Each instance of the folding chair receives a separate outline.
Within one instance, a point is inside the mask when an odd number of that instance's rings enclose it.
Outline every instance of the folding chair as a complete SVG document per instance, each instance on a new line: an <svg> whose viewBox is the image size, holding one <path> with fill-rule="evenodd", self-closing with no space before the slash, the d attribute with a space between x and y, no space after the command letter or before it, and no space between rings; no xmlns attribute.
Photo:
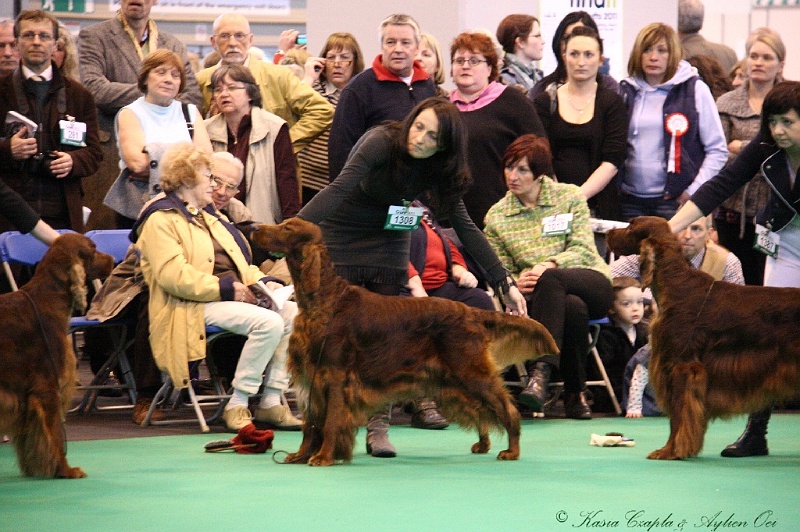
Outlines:
<svg viewBox="0 0 800 532"><path fill-rule="evenodd" d="M69 328L70 334L93 327L106 327L113 328L112 344L115 348L110 358L97 374L89 386L78 386L78 390L87 390L86 395L78 406L70 410L70 412L85 410L92 407L98 391L102 389L122 389L127 391L131 400L131 405L135 403L135 387L133 383L130 365L125 354L125 349L128 345L125 326L129 323L118 321L102 322L87 319L84 315L71 318ZM0 234L0 256L3 268L11 287L15 292L19 289L11 268L12 264L34 267L40 262L47 251L48 247L30 234L23 234L16 231L11 231ZM118 385L108 385L102 384L108 379L108 373L118 364L122 369L124 384ZM108 409L129 408L130 404L111 407L104 407ZM58 230L59 233L74 232L70 230ZM120 260L115 254L115 260Z"/></svg>
<svg viewBox="0 0 800 532"><path fill-rule="evenodd" d="M131 366L126 353L135 340L127 335L128 327L135 324L135 320L131 318L114 319L103 322L88 319L84 316L71 319L70 332L79 333L89 328L102 327L108 328L113 349L111 355L96 373L89 385L79 386L78 389L87 391L79 405L69 411L87 412L93 410L114 410L131 408L136 402L136 390ZM118 264L124 259L131 243L128 237L130 229L89 230L85 235L94 242L98 250L114 257L114 263ZM100 390L116 390L122 389L129 396L130 404L118 405L98 406L96 402ZM119 384L106 384L111 374L118 367ZM95 279L95 287L98 291L102 283Z"/></svg>
<svg viewBox="0 0 800 532"><path fill-rule="evenodd" d="M178 409L182 404L181 393L175 387L169 374L163 373L164 382L152 401L150 408L140 426L154 425L156 426L182 424L198 422L203 433L210 432L208 425L220 418L231 395L223 387L221 380L210 352L214 342L223 337L236 335L231 332L215 326L206 326L206 358L190 363L190 371L196 370L204 359L215 393L198 397L191 383L187 388L188 397L196 419L168 419L157 421L152 420L153 413L157 407L166 407L171 405L172 409ZM200 407L206 405L215 406L215 411L207 418Z"/></svg>
<svg viewBox="0 0 800 532"><path fill-rule="evenodd" d="M602 386L606 388L613 405L616 414L620 415L622 411L612 385L606 371L602 360L596 347L598 342L601 325L609 323L608 317L595 320L589 320L589 352L596 365L601 378L600 380L586 381L586 386ZM551 382L550 387L555 389L554 394L544 407L555 405L563 388L563 382Z"/></svg>

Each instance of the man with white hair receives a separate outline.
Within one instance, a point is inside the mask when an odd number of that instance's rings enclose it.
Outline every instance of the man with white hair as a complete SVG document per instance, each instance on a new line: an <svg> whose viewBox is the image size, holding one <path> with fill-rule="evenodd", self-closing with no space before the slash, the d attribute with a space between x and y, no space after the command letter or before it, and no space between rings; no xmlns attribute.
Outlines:
<svg viewBox="0 0 800 532"><path fill-rule="evenodd" d="M704 6L701 0L680 0L679 7L678 30L684 52L684 59L688 59L697 55L708 55L717 59L726 73L731 71L738 60L735 51L726 45L707 41L699 32L702 28L704 17Z"/></svg>
<svg viewBox="0 0 800 532"><path fill-rule="evenodd" d="M288 122L293 149L295 154L300 151L330 126L333 116L333 106L309 85L302 83L289 69L259 59L249 53L254 38L247 18L239 14L223 14L213 22L213 33L210 38L211 44L221 57L220 63L200 71L197 76L203 96L203 114L208 117L212 106L212 75L220 64L238 64L247 67L255 79L262 96L263 108Z"/></svg>
<svg viewBox="0 0 800 532"><path fill-rule="evenodd" d="M19 66L19 54L16 40L13 33L14 21L9 19L4 19L0 21L0 77L10 74Z"/></svg>
<svg viewBox="0 0 800 532"><path fill-rule="evenodd" d="M330 180L335 179L343 168L352 148L367 130L387 120L400 121L421 101L436 94L435 85L420 64L415 61L421 37L419 26L412 17L402 14L394 14L383 20L379 28L382 53L374 59L372 66L354 77L342 91L331 128L328 150Z"/></svg>

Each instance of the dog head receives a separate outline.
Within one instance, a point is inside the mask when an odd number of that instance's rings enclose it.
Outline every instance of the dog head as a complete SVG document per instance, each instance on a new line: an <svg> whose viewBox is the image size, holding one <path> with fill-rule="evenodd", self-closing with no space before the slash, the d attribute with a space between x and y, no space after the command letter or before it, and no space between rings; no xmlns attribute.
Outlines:
<svg viewBox="0 0 800 532"><path fill-rule="evenodd" d="M613 229L608 232L606 236L606 242L610 250L619 256L639 254L642 242L649 237L666 238L675 238L666 219L659 217L643 216L632 219L628 227L619 229Z"/></svg>
<svg viewBox="0 0 800 532"><path fill-rule="evenodd" d="M259 225L251 234L252 241L267 251L285 254L293 281L297 289L308 293L317 291L320 284L320 276L322 236L320 228L315 224L295 217L287 220L278 225Z"/></svg>
<svg viewBox="0 0 800 532"><path fill-rule="evenodd" d="M77 233L66 233L57 238L42 260L42 265L65 285L69 287L73 300L73 307L81 313L85 311L87 306L87 290L86 283L94 279L101 279L107 277L111 272L114 266L113 256L97 251L95 245L89 238Z"/></svg>

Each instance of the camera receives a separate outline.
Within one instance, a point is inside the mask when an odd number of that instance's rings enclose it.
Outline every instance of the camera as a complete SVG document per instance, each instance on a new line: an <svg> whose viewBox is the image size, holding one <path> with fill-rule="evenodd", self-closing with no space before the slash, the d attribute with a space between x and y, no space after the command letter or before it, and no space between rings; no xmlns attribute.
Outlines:
<svg viewBox="0 0 800 532"><path fill-rule="evenodd" d="M35 154L23 162L23 169L27 171L29 174L41 177L52 177L53 175L50 165L51 161L57 159L58 155L53 151L48 151Z"/></svg>
<svg viewBox="0 0 800 532"><path fill-rule="evenodd" d="M300 33L296 38L295 43L298 45L307 45L307 34L304 33Z"/></svg>

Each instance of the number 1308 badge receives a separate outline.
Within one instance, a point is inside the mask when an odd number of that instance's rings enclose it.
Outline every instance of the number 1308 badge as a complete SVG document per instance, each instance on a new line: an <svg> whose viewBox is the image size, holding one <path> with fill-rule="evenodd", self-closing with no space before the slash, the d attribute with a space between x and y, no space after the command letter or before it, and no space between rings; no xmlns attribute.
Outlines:
<svg viewBox="0 0 800 532"><path fill-rule="evenodd" d="M414 230L418 227L424 211L423 207L396 206L392 204L389 208L384 229L389 230L394 230L409 231Z"/></svg>

